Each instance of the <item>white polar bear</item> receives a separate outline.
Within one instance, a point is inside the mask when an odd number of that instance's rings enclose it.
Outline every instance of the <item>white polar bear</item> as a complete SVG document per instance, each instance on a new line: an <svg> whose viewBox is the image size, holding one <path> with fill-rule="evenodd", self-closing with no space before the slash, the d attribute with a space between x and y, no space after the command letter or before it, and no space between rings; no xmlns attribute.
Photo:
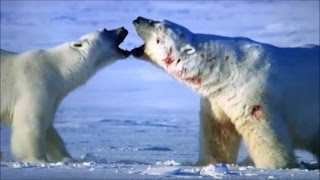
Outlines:
<svg viewBox="0 0 320 180"><path fill-rule="evenodd" d="M257 168L273 168L296 167L297 163L294 154L294 148L305 149L316 155L319 161L320 153L319 138L319 46L315 46L291 48L282 48L253 41L247 38L232 38L213 35L195 34L181 26L166 20L155 21L139 17L133 21L138 34L146 43L142 46L131 51L133 55L149 61L163 69L169 74L193 89L202 96L200 118L200 150L198 164L203 165L211 163L235 163L242 137L248 148L249 154Z"/></svg>
<svg viewBox="0 0 320 180"><path fill-rule="evenodd" d="M123 28L108 31L105 29L82 36L79 41L73 42L69 42L53 48L45 50L28 51L23 53L15 53L1 50L1 122L11 126L12 131L11 142L11 149L13 154L18 160L30 162L63 161L73 161L65 147L63 141L56 130L53 125L54 116L58 106L64 97L70 92L82 84L83 84L101 68L118 60L123 59L129 56L130 52L119 48L118 46L128 34L127 30Z"/></svg>

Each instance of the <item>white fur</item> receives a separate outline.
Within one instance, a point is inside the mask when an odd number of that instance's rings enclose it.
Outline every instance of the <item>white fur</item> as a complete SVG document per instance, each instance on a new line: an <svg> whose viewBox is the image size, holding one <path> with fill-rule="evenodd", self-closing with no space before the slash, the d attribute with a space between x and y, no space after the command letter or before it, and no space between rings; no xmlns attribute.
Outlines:
<svg viewBox="0 0 320 180"><path fill-rule="evenodd" d="M314 46L291 48L283 48L261 43L245 38L233 38L211 35L195 34L183 27L169 21L147 21L139 17L134 23L138 33L145 41L144 57L148 57L152 63L156 64L177 79L193 89L202 96L200 118L200 150L198 164L203 165L210 163L235 163L241 138L242 137L249 150L250 157L258 168L273 168L296 167L297 165L293 150L297 148L306 150L320 157L319 126L319 46ZM168 55L172 60L168 66Z"/></svg>
<svg viewBox="0 0 320 180"><path fill-rule="evenodd" d="M56 130L53 126L54 117L58 106L64 97L75 88L84 83L98 70L103 67L125 57L118 52L116 41L118 37L116 32L113 37L106 34L115 33L111 31L97 31L84 36L77 42L66 43L51 49L43 50L28 51L23 53L12 53L1 49L1 122L10 126L12 130L11 143L12 153L18 160L32 162L44 162L48 160L56 162L59 161L71 161L72 159L65 147L63 141Z"/></svg>

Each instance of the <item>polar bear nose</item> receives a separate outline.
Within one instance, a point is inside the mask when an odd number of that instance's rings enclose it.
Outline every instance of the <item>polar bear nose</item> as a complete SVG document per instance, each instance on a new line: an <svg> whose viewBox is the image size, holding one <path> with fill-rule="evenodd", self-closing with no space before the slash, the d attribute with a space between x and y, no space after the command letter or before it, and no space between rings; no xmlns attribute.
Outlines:
<svg viewBox="0 0 320 180"><path fill-rule="evenodd" d="M132 22L135 24L140 24L140 21L142 17L139 16L139 17Z"/></svg>
<svg viewBox="0 0 320 180"><path fill-rule="evenodd" d="M105 28L101 28L103 29L100 29L97 31L104 34L108 32L109 31Z"/></svg>
<svg viewBox="0 0 320 180"><path fill-rule="evenodd" d="M128 32L124 27L122 27L117 29L116 30L117 35L118 33L119 39L118 37L119 43L123 41L123 39L127 36Z"/></svg>
<svg viewBox="0 0 320 180"><path fill-rule="evenodd" d="M147 23L151 25L154 24L154 21L153 21L149 19L144 18L140 16L135 20L133 22L134 24Z"/></svg>
<svg viewBox="0 0 320 180"><path fill-rule="evenodd" d="M115 31L117 31L117 34L119 34L125 31L127 31L124 27L120 27L122 28L119 28Z"/></svg>

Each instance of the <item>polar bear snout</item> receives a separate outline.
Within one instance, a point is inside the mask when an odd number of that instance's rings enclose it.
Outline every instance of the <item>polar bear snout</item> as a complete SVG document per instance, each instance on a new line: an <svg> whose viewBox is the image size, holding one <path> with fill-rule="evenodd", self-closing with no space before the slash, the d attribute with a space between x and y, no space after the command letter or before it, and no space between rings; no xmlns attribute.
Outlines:
<svg viewBox="0 0 320 180"><path fill-rule="evenodd" d="M124 27L120 27L122 28L117 29L118 39L117 37L117 42L116 42L118 46L122 43L128 34L128 32ZM128 57L131 53L130 51L126 50L124 50L118 47L118 51L125 57Z"/></svg>
<svg viewBox="0 0 320 180"><path fill-rule="evenodd" d="M105 28L104 28L100 30L100 32L105 33L107 33L109 31Z"/></svg>
<svg viewBox="0 0 320 180"><path fill-rule="evenodd" d="M140 24L141 20L144 19L146 19L139 16L138 18L133 21L133 24L136 25Z"/></svg>
<svg viewBox="0 0 320 180"><path fill-rule="evenodd" d="M106 29L101 30L102 35L106 37L105 39L109 40L109 37L116 37L115 42L114 42L117 47L117 50L122 56L127 57L131 54L130 51L121 49L122 48L118 47L124 40L128 34L128 30L127 30L123 27L115 29L109 31Z"/></svg>
<svg viewBox="0 0 320 180"><path fill-rule="evenodd" d="M139 16L136 20L133 21L134 25L144 24L153 25L155 24L155 21L145 18Z"/></svg>
<svg viewBox="0 0 320 180"><path fill-rule="evenodd" d="M116 37L116 45L118 45L122 43L128 34L128 31L123 27L115 29L109 31L105 28L103 28L100 32L105 39L108 40L113 37Z"/></svg>
<svg viewBox="0 0 320 180"><path fill-rule="evenodd" d="M123 41L126 37L128 35L128 31L123 27L116 29L116 33L118 34L117 43L116 41L117 45L118 45L123 42Z"/></svg>

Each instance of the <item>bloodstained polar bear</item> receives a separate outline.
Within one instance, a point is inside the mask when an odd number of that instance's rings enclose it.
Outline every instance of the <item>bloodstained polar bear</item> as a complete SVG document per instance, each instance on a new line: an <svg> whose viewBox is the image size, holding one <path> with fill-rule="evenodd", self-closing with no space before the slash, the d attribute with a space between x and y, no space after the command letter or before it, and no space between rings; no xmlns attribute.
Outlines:
<svg viewBox="0 0 320 180"><path fill-rule="evenodd" d="M1 50L1 122L11 126L12 131L11 142L12 153L18 160L31 162L62 161L73 161L65 147L63 141L56 130L53 125L54 116L59 104L67 94L79 86L84 83L100 69L105 66L111 64L117 60L123 59L130 55L130 52L120 49L118 46L124 39L129 32L123 28L119 28L111 31L103 30L90 33L81 37L79 41L69 42L53 48L45 50L28 51L23 53L15 53Z"/></svg>
<svg viewBox="0 0 320 180"><path fill-rule="evenodd" d="M256 42L247 38L238 37L234 38L211 35L193 33L184 27L166 20L155 21L139 17L133 21L138 34L146 43L142 46L131 51L133 55L149 61L163 69L169 74L193 89L202 96L200 118L200 150L198 164L203 165L211 163L236 163L241 137L248 148L250 156L257 168L273 168L296 167L297 163L294 153L294 148L304 149L316 155L319 161L320 154L319 141L319 46L313 45L304 47L282 48L267 44Z"/></svg>

